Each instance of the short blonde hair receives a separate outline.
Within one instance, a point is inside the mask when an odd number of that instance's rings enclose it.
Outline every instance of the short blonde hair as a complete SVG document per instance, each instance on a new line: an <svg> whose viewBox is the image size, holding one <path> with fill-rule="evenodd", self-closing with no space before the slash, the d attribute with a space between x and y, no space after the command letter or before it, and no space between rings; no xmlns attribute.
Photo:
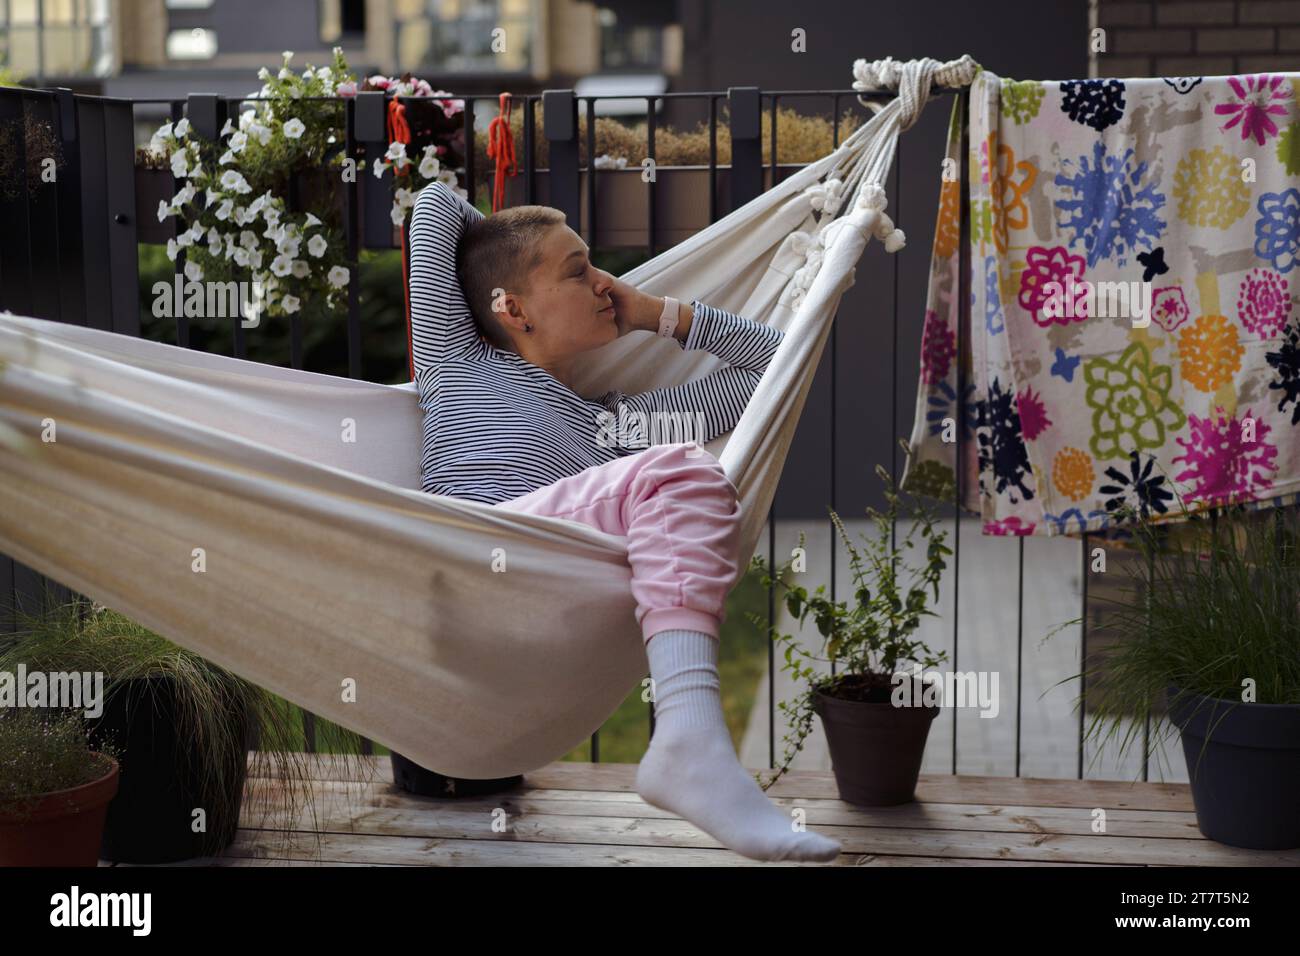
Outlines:
<svg viewBox="0 0 1300 956"><path fill-rule="evenodd" d="M558 209L541 205L522 205L505 209L469 224L459 243L456 261L457 274L470 309L480 331L491 344L505 351L516 351L508 333L493 311L493 289L501 288L513 293L527 293L530 288L530 276L542 260L542 240L549 229L566 222L566 215Z"/></svg>

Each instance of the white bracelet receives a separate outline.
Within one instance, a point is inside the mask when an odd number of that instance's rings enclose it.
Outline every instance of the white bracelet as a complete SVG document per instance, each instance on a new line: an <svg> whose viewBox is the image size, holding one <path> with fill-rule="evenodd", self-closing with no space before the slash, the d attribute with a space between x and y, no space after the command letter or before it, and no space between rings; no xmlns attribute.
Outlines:
<svg viewBox="0 0 1300 956"><path fill-rule="evenodd" d="M679 322L679 301L671 297L665 297L664 308L659 321L658 336L663 337L672 337Z"/></svg>

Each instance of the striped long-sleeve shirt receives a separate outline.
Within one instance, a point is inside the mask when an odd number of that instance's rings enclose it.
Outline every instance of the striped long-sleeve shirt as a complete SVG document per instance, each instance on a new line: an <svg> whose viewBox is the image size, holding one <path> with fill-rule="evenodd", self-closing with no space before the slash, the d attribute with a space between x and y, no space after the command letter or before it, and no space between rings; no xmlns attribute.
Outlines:
<svg viewBox="0 0 1300 956"><path fill-rule="evenodd" d="M692 323L682 349L705 349L729 365L682 384L631 394L613 391L585 400L542 368L482 340L470 314L448 317L437 305L448 300L437 291L455 278L453 260L434 254L436 215L413 218L411 234L411 316L416 383L424 418L420 484L425 492L493 504L516 498L568 476L656 444L684 441L706 442L734 428L784 335L778 330L694 300Z"/></svg>

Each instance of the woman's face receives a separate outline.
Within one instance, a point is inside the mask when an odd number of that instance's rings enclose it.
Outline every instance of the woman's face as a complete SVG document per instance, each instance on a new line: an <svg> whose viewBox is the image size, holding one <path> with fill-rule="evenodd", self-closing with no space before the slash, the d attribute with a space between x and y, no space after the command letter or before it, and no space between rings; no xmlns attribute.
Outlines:
<svg viewBox="0 0 1300 956"><path fill-rule="evenodd" d="M533 327L533 332L515 336L523 347L543 358L558 359L600 347L620 336L611 293L616 277L590 264L587 245L569 226L559 223L549 229L542 242L542 259L531 275L530 291L514 297L524 320ZM519 323L516 330L522 332L523 324Z"/></svg>

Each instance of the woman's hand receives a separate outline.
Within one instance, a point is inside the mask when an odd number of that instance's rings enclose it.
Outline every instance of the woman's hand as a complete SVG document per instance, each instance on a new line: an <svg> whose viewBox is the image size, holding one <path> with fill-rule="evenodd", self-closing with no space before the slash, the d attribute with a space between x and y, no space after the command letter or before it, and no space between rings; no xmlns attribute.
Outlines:
<svg viewBox="0 0 1300 956"><path fill-rule="evenodd" d="M631 331L638 330L657 331L659 320L664 304L663 298L644 293L622 280L615 278L610 289L610 295L614 303L616 323L621 337Z"/></svg>

